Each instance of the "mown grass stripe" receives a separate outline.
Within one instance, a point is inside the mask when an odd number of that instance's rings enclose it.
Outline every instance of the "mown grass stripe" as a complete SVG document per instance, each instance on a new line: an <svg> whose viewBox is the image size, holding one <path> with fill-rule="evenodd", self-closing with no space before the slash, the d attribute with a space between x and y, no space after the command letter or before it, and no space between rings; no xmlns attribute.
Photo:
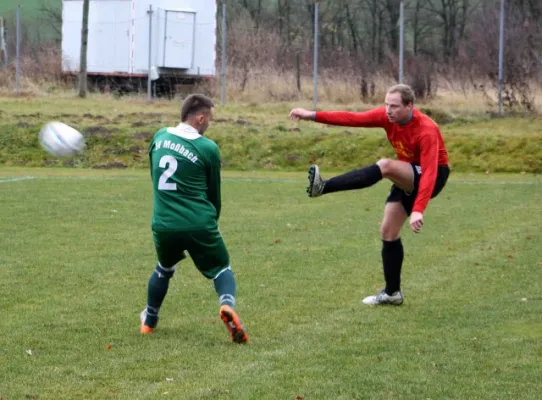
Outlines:
<svg viewBox="0 0 542 400"><path fill-rule="evenodd" d="M23 177L13 176L0 177L0 183L15 182L19 181L36 179L39 180L88 180L105 181L109 180L128 181L149 181L150 178L129 177L117 176L44 176L27 176ZM451 179L448 184L471 185L542 185L542 180L530 181L498 180L491 181L473 180L455 180ZM228 182L236 182L259 183L263 182L284 183L295 183L306 182L306 178L256 178L234 177L223 177L221 181Z"/></svg>
<svg viewBox="0 0 542 400"><path fill-rule="evenodd" d="M22 181L26 180L30 180L35 179L35 177L29 176L26 176L22 177L0 177L0 183L6 183Z"/></svg>

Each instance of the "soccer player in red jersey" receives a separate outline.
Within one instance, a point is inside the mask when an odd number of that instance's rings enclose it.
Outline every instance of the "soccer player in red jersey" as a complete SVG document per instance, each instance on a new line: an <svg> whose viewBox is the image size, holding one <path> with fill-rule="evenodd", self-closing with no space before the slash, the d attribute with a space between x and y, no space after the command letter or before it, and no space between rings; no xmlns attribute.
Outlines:
<svg viewBox="0 0 542 400"><path fill-rule="evenodd" d="M315 197L334 192L365 188L373 185L385 178L392 182L391 191L387 199L380 230L383 243L382 252L383 269L386 286L380 293L364 298L363 303L369 305L391 304L398 305L403 304L403 294L401 290L401 272L404 256L403 247L400 237L400 230L410 215L409 227L415 232L420 232L424 222L423 214L431 198L437 196L445 186L450 172L447 153L439 127L433 120L414 107L415 96L411 88L406 85L400 84L390 87L385 98L385 106L364 112L344 112L340 111L318 112L297 108L290 111L290 120L309 120L330 125L357 127L374 127L383 128L397 155L397 160L382 159L375 163L326 180L323 179L317 165L312 165L309 170L309 184L307 191L309 197Z"/></svg>

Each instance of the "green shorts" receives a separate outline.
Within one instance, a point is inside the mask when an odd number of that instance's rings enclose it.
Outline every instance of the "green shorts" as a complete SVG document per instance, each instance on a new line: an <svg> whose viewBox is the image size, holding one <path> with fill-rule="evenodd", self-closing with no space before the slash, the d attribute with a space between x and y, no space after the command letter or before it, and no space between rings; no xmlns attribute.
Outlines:
<svg viewBox="0 0 542 400"><path fill-rule="evenodd" d="M159 263L165 268L170 268L186 257L184 251L187 251L192 259L198 270L207 278L212 279L222 270L230 265L230 260L228 252L222 237L217 228L212 230L189 232L161 232L153 231L153 237Z"/></svg>

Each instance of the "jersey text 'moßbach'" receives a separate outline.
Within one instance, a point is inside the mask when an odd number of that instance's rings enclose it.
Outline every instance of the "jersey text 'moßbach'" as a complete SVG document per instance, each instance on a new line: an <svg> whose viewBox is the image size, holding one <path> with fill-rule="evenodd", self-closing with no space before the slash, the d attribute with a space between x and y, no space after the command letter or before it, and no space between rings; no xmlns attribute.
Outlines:
<svg viewBox="0 0 542 400"><path fill-rule="evenodd" d="M154 201L152 224L152 229L156 231L197 231L216 228L221 209L220 174L220 153L217 144L211 140L201 135L192 127L181 123L179 126L160 129L155 135L149 147L150 167L152 180Z"/></svg>

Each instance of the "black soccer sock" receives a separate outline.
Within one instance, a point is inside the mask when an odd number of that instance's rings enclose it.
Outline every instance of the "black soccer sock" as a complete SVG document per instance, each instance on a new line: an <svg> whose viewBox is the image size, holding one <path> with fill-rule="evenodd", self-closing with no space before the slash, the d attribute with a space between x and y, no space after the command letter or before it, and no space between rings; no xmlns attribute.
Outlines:
<svg viewBox="0 0 542 400"><path fill-rule="evenodd" d="M401 272L404 255L403 246L400 238L394 241L387 241L383 240L382 256L384 275L386 283L385 291L389 296L400 290L401 278Z"/></svg>
<svg viewBox="0 0 542 400"><path fill-rule="evenodd" d="M175 271L175 267L169 268L165 268L158 264L150 277L148 286L147 307L147 314L145 322L146 325L154 328L158 321L158 313L168 290L169 282Z"/></svg>
<svg viewBox="0 0 542 400"><path fill-rule="evenodd" d="M368 166L348 172L344 174L331 178L325 182L325 185L323 190L323 194L341 191L366 188L375 184L382 179L382 174L380 168L376 163Z"/></svg>
<svg viewBox="0 0 542 400"><path fill-rule="evenodd" d="M234 274L229 267L224 270L214 279L214 283L215 289L219 297L220 306L227 305L233 308L235 306L236 286L236 280Z"/></svg>

